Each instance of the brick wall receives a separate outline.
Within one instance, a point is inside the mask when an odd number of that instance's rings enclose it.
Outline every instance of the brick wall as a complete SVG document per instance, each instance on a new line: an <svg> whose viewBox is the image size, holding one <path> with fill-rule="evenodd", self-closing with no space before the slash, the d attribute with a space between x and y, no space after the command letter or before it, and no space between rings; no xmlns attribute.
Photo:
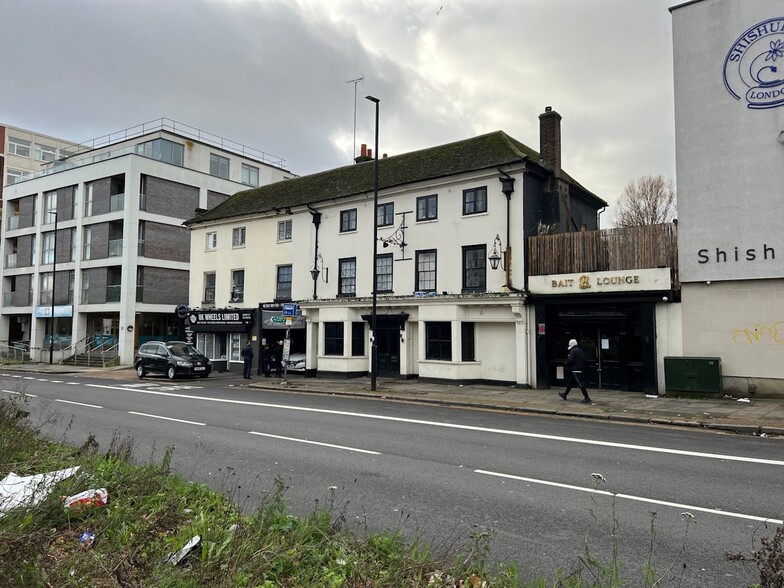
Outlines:
<svg viewBox="0 0 784 588"><path fill-rule="evenodd" d="M189 271L144 266L143 271L143 302L151 304L170 304L174 306L181 303L188 303L188 287Z"/></svg>
<svg viewBox="0 0 784 588"><path fill-rule="evenodd" d="M211 209L220 204L229 198L229 195L216 192L212 191L208 191L207 198L207 209Z"/></svg>
<svg viewBox="0 0 784 588"><path fill-rule="evenodd" d="M14 306L26 306L30 305L30 285L33 276L30 274L16 275L16 284L14 294Z"/></svg>
<svg viewBox="0 0 784 588"><path fill-rule="evenodd" d="M146 197L146 212L179 218L192 218L195 209L199 204L199 188L166 180L152 176L147 176Z"/></svg>
<svg viewBox="0 0 784 588"><path fill-rule="evenodd" d="M84 284L85 275L88 280L88 295L87 300L82 302L91 304L106 303L107 267L93 268L86 270L82 270L83 277L82 280L82 287ZM80 297L82 293L75 293L75 297Z"/></svg>
<svg viewBox="0 0 784 588"><path fill-rule="evenodd" d="M104 259L108 257L109 239L109 233L110 223L97 223L99 224L88 225L91 229L90 259Z"/></svg>
<svg viewBox="0 0 784 588"><path fill-rule="evenodd" d="M35 239L35 235L25 235L17 238L17 267L28 267L32 266L32 256L33 240Z"/></svg>
<svg viewBox="0 0 784 588"><path fill-rule="evenodd" d="M56 190L57 194L57 205L58 221L72 220L74 217L73 213L74 211L73 206L75 195L76 186L68 186Z"/></svg>
<svg viewBox="0 0 784 588"><path fill-rule="evenodd" d="M151 222L146 222L144 232L144 256L149 258L164 259L175 261L188 262L190 251L190 237L188 228L167 225Z"/></svg>
<svg viewBox="0 0 784 588"><path fill-rule="evenodd" d="M55 305L64 305L71 304L71 300L69 298L69 293L70 275L73 274L73 270L68 270L64 271L57 271L55 279ZM74 292L74 298L76 295Z"/></svg>
<svg viewBox="0 0 784 588"><path fill-rule="evenodd" d="M97 179L91 183L93 187L92 212L92 216L109 213L110 211L111 177Z"/></svg>
<svg viewBox="0 0 784 588"><path fill-rule="evenodd" d="M26 228L34 226L34 204L36 196L33 195L23 197L18 200L19 204L19 215L18 228Z"/></svg>
<svg viewBox="0 0 784 588"><path fill-rule="evenodd" d="M56 241L56 250L55 254L57 263L63 263L71 261L72 232L70 228L65 229L58 229Z"/></svg>

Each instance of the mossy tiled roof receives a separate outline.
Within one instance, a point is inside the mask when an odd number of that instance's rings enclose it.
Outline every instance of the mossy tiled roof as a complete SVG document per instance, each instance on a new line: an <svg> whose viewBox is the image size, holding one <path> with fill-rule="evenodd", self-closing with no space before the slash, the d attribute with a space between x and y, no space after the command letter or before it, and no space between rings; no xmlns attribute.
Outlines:
<svg viewBox="0 0 784 588"><path fill-rule="evenodd" d="M526 160L539 161L540 154L501 131L491 133L460 141L389 157L379 159L379 191L397 186L505 165ZM219 205L186 222L187 225L267 212L365 193L372 192L374 184L374 167L373 160L296 178L238 192ZM567 181L595 198L571 178L564 174Z"/></svg>

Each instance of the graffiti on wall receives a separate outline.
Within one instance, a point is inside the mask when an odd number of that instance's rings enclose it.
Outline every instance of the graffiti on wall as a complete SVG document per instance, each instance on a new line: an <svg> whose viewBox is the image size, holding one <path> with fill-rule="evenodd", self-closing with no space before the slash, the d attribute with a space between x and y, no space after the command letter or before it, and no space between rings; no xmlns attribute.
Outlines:
<svg viewBox="0 0 784 588"><path fill-rule="evenodd" d="M732 337L734 343L746 345L761 344L776 344L784 346L784 320L769 324L759 323L755 324L753 328L736 329L733 333Z"/></svg>

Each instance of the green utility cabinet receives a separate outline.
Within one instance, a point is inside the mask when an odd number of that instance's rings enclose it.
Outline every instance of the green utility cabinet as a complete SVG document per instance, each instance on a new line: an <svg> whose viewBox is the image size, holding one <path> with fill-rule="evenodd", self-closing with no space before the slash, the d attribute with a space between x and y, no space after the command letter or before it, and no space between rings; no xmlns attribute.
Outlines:
<svg viewBox="0 0 784 588"><path fill-rule="evenodd" d="M664 357L665 385L667 391L695 392L699 393L722 394L721 358L715 357L672 357Z"/></svg>

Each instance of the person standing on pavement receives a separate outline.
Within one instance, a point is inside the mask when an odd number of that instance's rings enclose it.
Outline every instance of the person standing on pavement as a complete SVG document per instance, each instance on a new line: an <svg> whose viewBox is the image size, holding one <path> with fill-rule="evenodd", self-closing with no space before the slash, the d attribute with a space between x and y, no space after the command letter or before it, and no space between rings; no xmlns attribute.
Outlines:
<svg viewBox="0 0 784 588"><path fill-rule="evenodd" d="M583 403L588 404L594 404L589 396L583 381L583 372L586 362L586 357L584 352L578 345L576 339L571 339L568 344L569 353L566 361L564 364L564 373L567 385L565 391L558 394L565 401L569 393L574 386L579 387L583 395Z"/></svg>
<svg viewBox="0 0 784 588"><path fill-rule="evenodd" d="M244 364L243 369L243 379L250 379L251 377L252 363L254 355L251 345L250 340L247 340L245 345L241 351L241 356L243 360Z"/></svg>
<svg viewBox="0 0 784 588"><path fill-rule="evenodd" d="M263 373L265 377L270 377L271 369L272 353L269 344L265 342L261 351L261 358L262 364L261 368Z"/></svg>

